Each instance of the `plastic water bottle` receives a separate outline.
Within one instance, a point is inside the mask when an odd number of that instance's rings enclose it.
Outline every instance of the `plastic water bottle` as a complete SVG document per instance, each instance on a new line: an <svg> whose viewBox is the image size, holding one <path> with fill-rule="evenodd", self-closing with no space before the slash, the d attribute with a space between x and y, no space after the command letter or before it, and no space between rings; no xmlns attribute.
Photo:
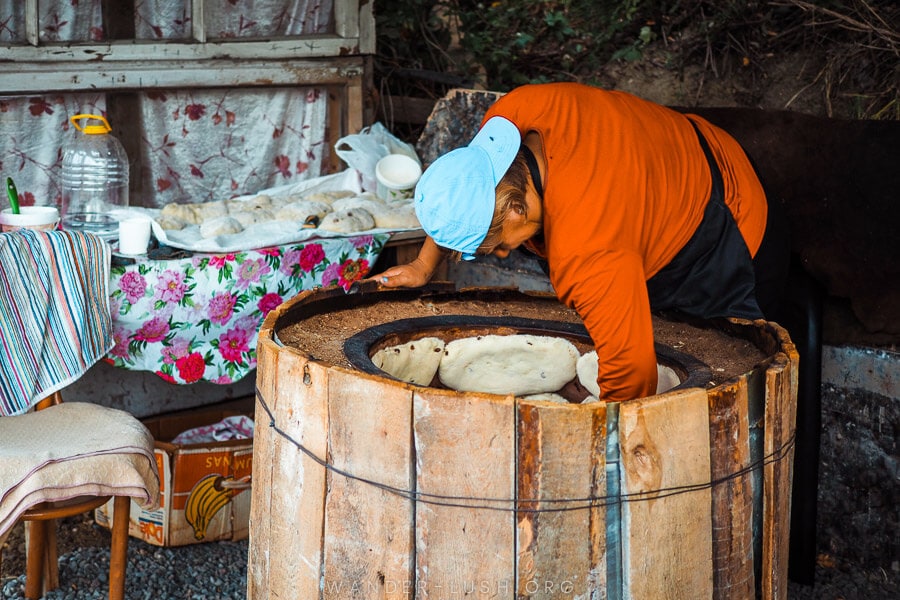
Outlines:
<svg viewBox="0 0 900 600"><path fill-rule="evenodd" d="M120 141L110 133L111 127L102 115L79 114L70 119L76 130L74 140L64 151L62 165L62 197L60 209L62 228L70 230L94 233L110 241L118 236L118 221L109 214L111 210L128 207L129 167L127 155ZM82 127L81 121L91 121Z"/></svg>

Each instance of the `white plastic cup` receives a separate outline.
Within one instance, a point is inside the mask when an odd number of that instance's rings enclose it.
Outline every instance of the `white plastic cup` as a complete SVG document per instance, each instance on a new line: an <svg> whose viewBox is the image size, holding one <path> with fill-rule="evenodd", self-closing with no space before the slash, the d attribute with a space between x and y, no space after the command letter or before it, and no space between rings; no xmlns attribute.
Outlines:
<svg viewBox="0 0 900 600"><path fill-rule="evenodd" d="M422 174L422 169L418 162L409 156L402 154L390 154L380 159L376 164L375 171L377 183L377 195L381 198L388 201L408 198Z"/></svg>
<svg viewBox="0 0 900 600"><path fill-rule="evenodd" d="M52 206L21 206L19 214L14 214L11 208L4 209L0 214L0 229L4 232L12 231L20 229L51 230L55 229L58 225L60 217L58 209Z"/></svg>
<svg viewBox="0 0 900 600"><path fill-rule="evenodd" d="M146 217L128 217L118 222L119 245L118 252L121 254L133 256L145 254L149 245L151 233L151 219Z"/></svg>

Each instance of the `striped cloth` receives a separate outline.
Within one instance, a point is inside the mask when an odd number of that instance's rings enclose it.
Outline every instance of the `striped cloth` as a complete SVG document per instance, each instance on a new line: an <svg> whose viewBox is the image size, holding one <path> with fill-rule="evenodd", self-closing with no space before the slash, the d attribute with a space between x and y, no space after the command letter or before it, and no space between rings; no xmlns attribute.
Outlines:
<svg viewBox="0 0 900 600"><path fill-rule="evenodd" d="M0 417L24 413L42 399L72 383L113 347L112 324L109 308L110 249L107 243L92 234L58 231L19 230L0 234Z"/></svg>

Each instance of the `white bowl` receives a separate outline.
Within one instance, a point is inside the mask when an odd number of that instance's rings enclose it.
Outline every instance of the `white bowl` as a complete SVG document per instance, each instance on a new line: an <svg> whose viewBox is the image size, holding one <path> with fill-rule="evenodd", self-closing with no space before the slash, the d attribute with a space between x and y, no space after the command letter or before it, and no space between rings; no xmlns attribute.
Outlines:
<svg viewBox="0 0 900 600"><path fill-rule="evenodd" d="M379 183L392 190L407 190L415 186L422 173L421 167L415 159L403 154L390 154L380 159L376 164L375 174Z"/></svg>

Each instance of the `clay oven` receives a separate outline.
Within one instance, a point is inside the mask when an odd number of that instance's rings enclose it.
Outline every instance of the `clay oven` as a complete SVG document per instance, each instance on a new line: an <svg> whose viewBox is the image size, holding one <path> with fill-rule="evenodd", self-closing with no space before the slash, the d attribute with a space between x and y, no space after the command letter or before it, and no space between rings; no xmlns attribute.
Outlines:
<svg viewBox="0 0 900 600"><path fill-rule="evenodd" d="M248 589L250 599L275 598L688 598L785 598L797 355L785 331L773 323L731 320L716 324L713 341L683 344L685 329L657 347L658 361L678 373L678 386L653 396L622 403L565 403L448 389L435 380L427 385L408 384L379 369L370 359L381 348L434 336L448 340L481 335L535 334L563 337L585 352L592 345L576 316L549 297L503 289L455 290L438 286L419 290L386 290L347 295L339 288L306 291L269 314L260 333ZM740 343L752 348L749 363L732 374L710 364Z"/></svg>

